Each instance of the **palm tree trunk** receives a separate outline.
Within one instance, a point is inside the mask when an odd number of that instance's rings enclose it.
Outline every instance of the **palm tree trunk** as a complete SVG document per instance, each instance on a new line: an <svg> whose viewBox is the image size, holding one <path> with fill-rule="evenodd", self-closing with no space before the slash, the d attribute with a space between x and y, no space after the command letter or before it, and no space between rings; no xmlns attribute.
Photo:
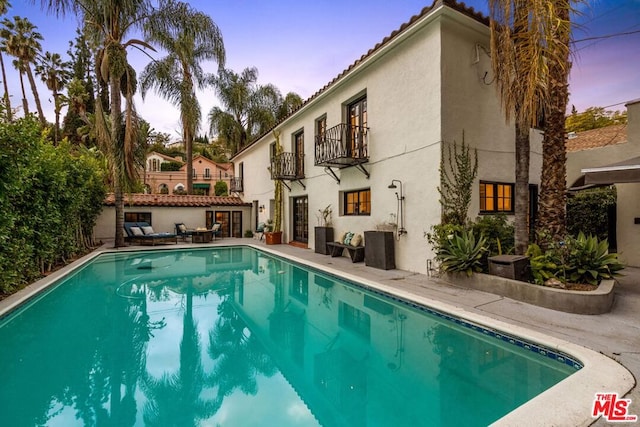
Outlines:
<svg viewBox="0 0 640 427"><path fill-rule="evenodd" d="M529 126L517 118L515 127L516 133L515 158L516 165L515 172L515 221L514 225L515 229L515 253L522 256L527 250L529 242L528 217L529 209L529 169L530 151Z"/></svg>
<svg viewBox="0 0 640 427"><path fill-rule="evenodd" d="M123 167L120 163L121 156L117 153L119 143L118 138L122 138L122 132L120 131L121 123L121 98L120 83L118 79L111 76L109 80L110 98L111 136L110 147L112 160L114 164L112 168L114 179L115 212L116 216L115 227L116 225L115 236L115 247L121 247L125 245L124 238L124 205L123 188L121 178L121 168Z"/></svg>
<svg viewBox="0 0 640 427"><path fill-rule="evenodd" d="M29 81L34 97L39 118L43 126L46 125L46 120L44 116L39 96L31 68L29 64L26 64L26 71Z"/></svg>
<svg viewBox="0 0 640 427"><path fill-rule="evenodd" d="M23 96L22 101L24 113L25 116L29 114L29 109L27 100L26 95L25 86L24 88L23 72L19 70L19 75L21 87L22 95Z"/></svg>
<svg viewBox="0 0 640 427"><path fill-rule="evenodd" d="M545 132L543 142L543 158L541 180L540 203L539 217L542 228L546 231L556 240L562 240L566 234L566 163L565 130L565 114L568 101L568 76L570 68L569 55L569 49L563 52L561 61L549 61L549 78L550 106L545 123ZM566 23L566 27L558 26L557 36L566 47L569 43L569 6L567 0L558 0L556 6L559 20Z"/></svg>
<svg viewBox="0 0 640 427"><path fill-rule="evenodd" d="M2 74L3 83L4 89L4 93L3 98L6 110L5 114L8 122L12 122L12 112L9 95L6 72L3 57L0 52L0 66Z"/></svg>
<svg viewBox="0 0 640 427"><path fill-rule="evenodd" d="M186 152L186 158L187 180L187 194L193 194L193 154L192 150L193 142L193 136L189 130L184 129L184 140Z"/></svg>
<svg viewBox="0 0 640 427"><path fill-rule="evenodd" d="M56 88L54 87L52 94L54 101L55 126L54 127L54 144L56 145L58 144L59 134L60 111L61 109L59 94Z"/></svg>

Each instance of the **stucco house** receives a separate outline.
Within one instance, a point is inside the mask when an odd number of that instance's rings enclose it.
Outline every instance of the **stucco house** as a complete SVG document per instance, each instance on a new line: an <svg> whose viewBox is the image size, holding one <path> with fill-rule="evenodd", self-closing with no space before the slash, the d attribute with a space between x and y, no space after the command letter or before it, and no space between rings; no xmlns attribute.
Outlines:
<svg viewBox="0 0 640 427"><path fill-rule="evenodd" d="M146 165L146 169L144 172L144 186L148 194L182 194L186 188L187 173L185 161L180 157L173 157L154 152L147 154ZM231 163L217 163L201 155L195 155L192 161L193 170L192 170L194 190L199 190L204 195L215 195L213 188L216 182L221 181L225 182L230 193L235 186L232 167ZM167 163L169 162L181 164L179 170L173 171L162 171L162 163Z"/></svg>
<svg viewBox="0 0 640 427"><path fill-rule="evenodd" d="M332 221L336 236L345 231L362 233L392 219L407 232L394 234L396 268L427 274L427 260L434 256L423 234L441 219L439 168L443 157L454 142L460 145L464 137L465 144L477 150L479 166L468 217L502 212L513 215L515 174L514 125L505 120L490 64L488 18L461 3L450 0L438 0L390 34L307 100L300 108L233 157L235 174L243 182L239 196L253 205L253 221L265 221L274 215L274 179L285 182L283 241L313 248L317 213L329 204L333 209ZM534 214L542 159L540 134L532 129L530 180ZM285 151L275 156L276 135Z"/></svg>
<svg viewBox="0 0 640 427"><path fill-rule="evenodd" d="M616 230L617 249L621 260L629 266L640 267L640 200L638 196L640 189L640 98L626 103L628 124L624 125L615 125L604 128L581 132L569 138L567 142L567 182L569 187L575 189L598 185L606 185L615 184L617 195Z"/></svg>

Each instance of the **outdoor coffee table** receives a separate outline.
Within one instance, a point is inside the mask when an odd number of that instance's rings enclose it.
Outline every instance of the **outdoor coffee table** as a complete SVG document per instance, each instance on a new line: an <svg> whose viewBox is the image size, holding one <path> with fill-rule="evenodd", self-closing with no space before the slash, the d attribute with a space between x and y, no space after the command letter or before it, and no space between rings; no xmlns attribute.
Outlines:
<svg viewBox="0 0 640 427"><path fill-rule="evenodd" d="M192 242L195 243L208 243L212 241L213 237L213 231L211 230L194 230L190 233L192 234Z"/></svg>

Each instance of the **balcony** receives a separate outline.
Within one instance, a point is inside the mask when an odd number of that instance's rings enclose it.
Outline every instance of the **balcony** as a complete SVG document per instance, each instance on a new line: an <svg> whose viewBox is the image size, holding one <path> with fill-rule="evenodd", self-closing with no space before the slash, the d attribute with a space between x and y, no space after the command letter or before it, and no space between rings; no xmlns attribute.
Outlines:
<svg viewBox="0 0 640 427"><path fill-rule="evenodd" d="M305 187L300 180L304 178L304 156L296 153L285 152L274 156L271 159L271 166L270 168L272 180L289 181L297 181L304 187Z"/></svg>
<svg viewBox="0 0 640 427"><path fill-rule="evenodd" d="M213 177L209 174L204 174L202 178L204 180L211 180L212 178Z"/></svg>
<svg viewBox="0 0 640 427"><path fill-rule="evenodd" d="M316 137L315 148L315 165L320 166L342 168L360 165L369 161L368 151L368 132L369 128L342 123L326 130L325 133Z"/></svg>
<svg viewBox="0 0 640 427"><path fill-rule="evenodd" d="M241 177L234 177L230 178L229 192L233 192L238 193L243 192L243 178Z"/></svg>

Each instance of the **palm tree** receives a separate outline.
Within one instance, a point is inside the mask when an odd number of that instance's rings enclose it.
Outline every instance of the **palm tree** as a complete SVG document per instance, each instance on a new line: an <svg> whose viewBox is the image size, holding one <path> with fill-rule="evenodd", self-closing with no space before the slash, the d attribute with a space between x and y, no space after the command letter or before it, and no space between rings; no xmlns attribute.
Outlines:
<svg viewBox="0 0 640 427"><path fill-rule="evenodd" d="M224 108L214 107L209 114L210 132L218 136L232 152L236 152L245 146L256 137L267 132L279 121L303 104L301 99L296 93L289 93L284 99L279 91L274 85L257 85L258 70L253 67L244 69L240 75L231 70L225 69L219 71L218 76L212 76L211 81Z"/></svg>
<svg viewBox="0 0 640 427"><path fill-rule="evenodd" d="M542 108L545 91L546 79L541 38L545 35L540 33L544 11L540 10L544 1L531 2L526 0L490 0L491 30L491 46L493 70L497 78L498 88L502 101L505 114L508 120L515 118L515 158L516 162L515 173L515 254L524 254L528 246L529 238L528 226L529 192L529 161L530 153L529 128L536 125L542 115Z"/></svg>
<svg viewBox="0 0 640 427"><path fill-rule="evenodd" d="M566 233L566 174L565 117L568 100L568 78L570 70L569 51L569 46L571 35L570 24L571 0L554 0L549 2L548 26L552 29L552 41L547 48L553 53L548 56L548 88L550 96L549 103L545 116L545 132L543 142L543 158L541 180L539 222L548 235L557 240L563 239Z"/></svg>
<svg viewBox="0 0 640 427"><path fill-rule="evenodd" d="M66 85L71 77L70 62L63 62L58 53L52 53L47 51L44 56L40 57L39 62L36 66L35 71L46 85L48 89L52 91L52 95L54 100L55 124L54 131L54 143L57 145L59 133L60 112L62 107L62 102L60 90Z"/></svg>
<svg viewBox="0 0 640 427"><path fill-rule="evenodd" d="M35 61L38 55L42 50L40 42L43 38L34 25L26 18L15 16L13 21L5 18L3 21L4 28L0 31L0 37L4 38L3 48L7 53L15 57L20 63L20 70L27 74L36 105L40 121L44 126L46 123L31 66Z"/></svg>
<svg viewBox="0 0 640 427"><path fill-rule="evenodd" d="M2 77L4 88L4 93L3 98L6 117L7 121L12 121L12 113L10 101L9 96L7 80L6 72L4 64L4 59L2 53L3 49L0 47L0 68L2 73ZM0 16L5 15L11 5L7 0L0 0Z"/></svg>
<svg viewBox="0 0 640 427"><path fill-rule="evenodd" d="M109 113L105 112L99 97L96 102L95 119L96 137L107 157L115 195L116 224L115 237L115 247L124 246L124 202L123 193L133 188L138 180L134 157L135 145L138 139L137 124L133 99L136 89L136 73L127 61L127 48L136 45L155 50L147 43L137 39L125 40L129 33L142 26L143 19L148 16L151 9L149 0L41 0L42 6L57 14L63 14L71 10L77 12L82 18L88 40L99 47L96 54L96 66L98 82L108 83L109 93ZM122 99L123 95L126 102L124 115L122 109Z"/></svg>
<svg viewBox="0 0 640 427"><path fill-rule="evenodd" d="M191 195L193 191L192 161L193 157L193 141L201 122L201 112L195 89L203 89L208 81L201 66L202 61L214 60L222 67L225 61L225 53L221 33L211 17L195 10L185 3L166 0L145 26L148 41L156 44L168 53L165 57L146 66L141 77L141 91L143 98L149 89L153 88L161 96L178 106L183 129L182 135L186 150L187 191Z"/></svg>
<svg viewBox="0 0 640 427"><path fill-rule="evenodd" d="M29 109L26 92L24 82L24 77L25 71L23 63L17 59L12 60L12 64L19 73L19 77L22 96L22 104L25 116L29 114Z"/></svg>

